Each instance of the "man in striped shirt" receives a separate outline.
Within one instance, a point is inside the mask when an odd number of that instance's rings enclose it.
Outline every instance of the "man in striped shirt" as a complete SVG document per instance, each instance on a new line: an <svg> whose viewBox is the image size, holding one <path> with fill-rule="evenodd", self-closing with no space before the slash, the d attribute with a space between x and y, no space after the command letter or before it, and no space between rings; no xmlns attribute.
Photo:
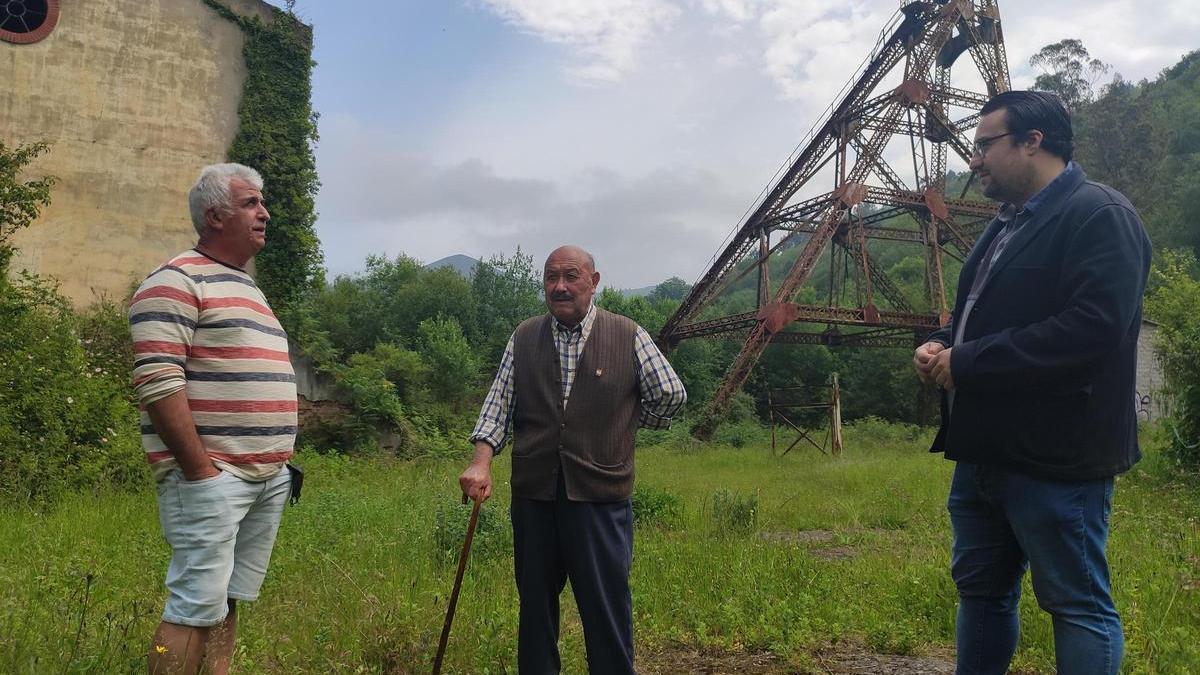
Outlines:
<svg viewBox="0 0 1200 675"><path fill-rule="evenodd" d="M551 253L544 266L544 291L549 313L525 321L513 332L471 438L476 450L473 461L459 479L464 495L487 500L492 490L491 461L507 441L512 426L512 514L516 582L520 598L518 668L520 673L559 673L559 595L570 578L584 630L589 672L596 674L633 674L632 599L629 584L633 542L631 498L634 475L634 435L638 427L666 428L687 398L684 386L644 329L629 319L595 307L591 301L600 280L591 255L576 246L563 246Z"/></svg>
<svg viewBox="0 0 1200 675"><path fill-rule="evenodd" d="M228 672L234 647L237 600L255 600L262 584L291 481L284 465L292 453L297 423L295 377L289 361L287 337L256 284L244 267L264 245L269 214L262 199L262 179L256 170L236 164L206 166L189 194L190 215L200 238L197 246L172 258L143 281L132 300L129 316L135 354L133 385L140 402L143 444L156 481L160 522L173 554L165 580L170 595L149 652L149 672L164 673Z"/></svg>

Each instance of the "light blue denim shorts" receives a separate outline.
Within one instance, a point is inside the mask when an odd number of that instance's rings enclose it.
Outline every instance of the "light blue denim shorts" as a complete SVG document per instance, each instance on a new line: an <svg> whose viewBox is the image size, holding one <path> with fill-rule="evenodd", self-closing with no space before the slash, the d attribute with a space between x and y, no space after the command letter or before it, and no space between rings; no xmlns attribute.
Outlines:
<svg viewBox="0 0 1200 675"><path fill-rule="evenodd" d="M173 470L157 484L157 492L160 521L164 535L173 551L165 581L169 593L162 619L168 623L201 627L217 625L226 618L229 599L256 600L266 572L281 516L290 491L290 473L282 467L278 474L262 482L246 481L226 471L200 481L186 481L178 469Z"/></svg>

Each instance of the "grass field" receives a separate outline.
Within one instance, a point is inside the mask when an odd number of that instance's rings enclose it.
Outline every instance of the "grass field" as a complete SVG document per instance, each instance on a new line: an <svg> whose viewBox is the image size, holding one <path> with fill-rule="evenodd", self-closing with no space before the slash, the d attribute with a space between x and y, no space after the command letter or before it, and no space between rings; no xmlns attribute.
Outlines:
<svg viewBox="0 0 1200 675"><path fill-rule="evenodd" d="M645 672L689 671L681 655L700 653L733 665L769 658L779 672L821 672L819 655L847 648L885 654L948 654L952 651L955 596L947 571L950 535L944 506L952 465L926 452L928 436L900 427L868 422L847 430L845 454L835 459L801 447L775 458L762 440L741 448L689 445L676 439L638 450L638 479L644 521L637 528L632 579L639 662ZM303 502L286 510L273 562L259 602L244 605L235 668L239 673L428 673L442 622L468 508L457 505L458 461L401 462L302 455L308 477ZM77 495L46 513L0 508L0 673L113 673L145 671L144 651L161 609L167 549L160 536L152 491L137 494ZM1200 673L1200 498L1194 485L1177 483L1154 454L1117 483L1110 549L1118 606L1126 623L1128 673ZM485 506L447 654L446 673L514 673L517 607L507 517L507 458L497 462L498 495ZM1053 672L1050 624L1026 586L1022 607L1023 635L1015 666L1025 672ZM582 630L568 594L564 594L563 672L584 673Z"/></svg>

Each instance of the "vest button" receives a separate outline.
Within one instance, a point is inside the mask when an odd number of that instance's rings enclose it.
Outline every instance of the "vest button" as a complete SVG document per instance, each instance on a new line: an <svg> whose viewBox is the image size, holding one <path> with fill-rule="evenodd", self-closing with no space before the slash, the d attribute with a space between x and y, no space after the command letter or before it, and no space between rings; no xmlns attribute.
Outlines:
<svg viewBox="0 0 1200 675"><path fill-rule="evenodd" d="M564 422L560 424L560 429L565 429L567 426L565 422Z"/></svg>

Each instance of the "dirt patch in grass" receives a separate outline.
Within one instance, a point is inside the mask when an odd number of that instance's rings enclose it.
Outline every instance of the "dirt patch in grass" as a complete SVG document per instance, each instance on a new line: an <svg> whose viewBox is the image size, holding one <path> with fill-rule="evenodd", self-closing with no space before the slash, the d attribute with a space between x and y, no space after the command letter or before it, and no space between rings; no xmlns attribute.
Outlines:
<svg viewBox="0 0 1200 675"><path fill-rule="evenodd" d="M832 531L826 530L803 530L800 531L762 532L758 535L765 541L778 543L797 544L820 543L832 541L834 535Z"/></svg>
<svg viewBox="0 0 1200 675"><path fill-rule="evenodd" d="M883 537L894 537L899 530L880 528L858 528L835 532L830 530L819 529L782 531L764 531L759 533L759 538L765 541L777 543L798 545L816 543L823 543L831 541L839 534L850 538L863 535L869 535Z"/></svg>
<svg viewBox="0 0 1200 675"><path fill-rule="evenodd" d="M815 529L813 530L779 531L767 531L758 533L759 538L764 541L781 544L804 546L816 544L827 544L835 540L836 533L829 530ZM826 560L832 561L849 559L858 555L859 551L856 547L849 545L837 545L835 546L814 546L809 549L814 556ZM848 530L842 535L849 536L866 534L870 535L889 536L896 534L894 530L874 528Z"/></svg>
<svg viewBox="0 0 1200 675"><path fill-rule="evenodd" d="M843 644L817 654L817 662L821 668L818 672L834 675L953 675L956 667L951 656L914 656L879 654L873 653L860 646Z"/></svg>
<svg viewBox="0 0 1200 675"><path fill-rule="evenodd" d="M638 672L642 675L675 675L683 673L698 675L783 675L803 672L790 666L782 659L768 652L727 652L719 650L679 646L648 654L639 655L637 661Z"/></svg>
<svg viewBox="0 0 1200 675"><path fill-rule="evenodd" d="M829 561L844 560L859 556L859 550L851 546L833 546L831 547L815 548L811 551L814 556L821 559Z"/></svg>

